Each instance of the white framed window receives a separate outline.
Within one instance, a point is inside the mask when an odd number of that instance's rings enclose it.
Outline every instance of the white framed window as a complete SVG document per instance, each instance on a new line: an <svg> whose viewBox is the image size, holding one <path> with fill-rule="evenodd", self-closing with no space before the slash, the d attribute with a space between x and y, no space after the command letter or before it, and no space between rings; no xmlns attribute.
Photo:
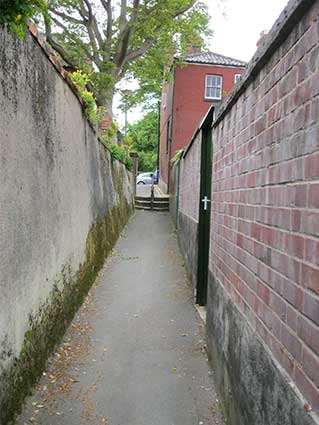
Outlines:
<svg viewBox="0 0 319 425"><path fill-rule="evenodd" d="M222 76L218 75L206 75L205 86L205 98L207 99L211 99L220 100L222 97Z"/></svg>
<svg viewBox="0 0 319 425"><path fill-rule="evenodd" d="M234 84L237 84L241 78L241 74L235 74L234 77Z"/></svg>
<svg viewBox="0 0 319 425"><path fill-rule="evenodd" d="M165 111L166 108L167 100L167 94L165 93L163 93L162 98L162 107Z"/></svg>

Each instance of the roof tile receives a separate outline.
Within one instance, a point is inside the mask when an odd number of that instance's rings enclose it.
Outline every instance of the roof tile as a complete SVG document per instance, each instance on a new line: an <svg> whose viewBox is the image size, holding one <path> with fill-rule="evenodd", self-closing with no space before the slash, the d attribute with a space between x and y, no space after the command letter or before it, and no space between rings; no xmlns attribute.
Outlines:
<svg viewBox="0 0 319 425"><path fill-rule="evenodd" d="M245 62L235 59L211 52L202 52L200 53L192 54L185 57L184 61L190 63L197 63L210 64L230 66L239 67L244 67L246 66L246 62Z"/></svg>

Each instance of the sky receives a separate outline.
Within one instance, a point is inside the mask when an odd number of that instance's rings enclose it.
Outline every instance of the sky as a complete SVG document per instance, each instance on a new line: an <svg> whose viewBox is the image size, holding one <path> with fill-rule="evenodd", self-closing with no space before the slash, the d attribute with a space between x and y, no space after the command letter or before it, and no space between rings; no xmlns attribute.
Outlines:
<svg viewBox="0 0 319 425"><path fill-rule="evenodd" d="M209 46L212 51L228 56L245 61L249 61L253 55L256 49L256 42L258 41L260 34L263 30L270 30L273 24L287 4L287 0L204 0L208 6L211 17L211 23L214 34Z"/></svg>
<svg viewBox="0 0 319 425"><path fill-rule="evenodd" d="M211 18L211 24L213 32L213 36L209 43L209 50L230 57L248 62L256 51L256 44L263 30L270 30L272 26L286 5L288 0L202 0L207 4ZM142 108L136 108L128 112L128 122L133 123L142 117L143 113ZM124 126L124 115L121 111L117 110L118 99L116 96L115 101L115 114L120 126Z"/></svg>

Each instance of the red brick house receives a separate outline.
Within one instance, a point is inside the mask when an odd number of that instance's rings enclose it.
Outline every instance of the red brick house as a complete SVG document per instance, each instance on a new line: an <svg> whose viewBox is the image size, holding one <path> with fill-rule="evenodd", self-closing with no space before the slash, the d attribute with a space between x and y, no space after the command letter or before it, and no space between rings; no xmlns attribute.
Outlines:
<svg viewBox="0 0 319 425"><path fill-rule="evenodd" d="M175 68L172 82L163 85L160 121L160 142L159 153L160 187L167 193L169 178L169 163L177 151L187 146L200 120L206 113L212 104L218 107L222 100L230 91L245 69L245 62L210 52L202 52L197 48L191 48L183 63Z"/></svg>

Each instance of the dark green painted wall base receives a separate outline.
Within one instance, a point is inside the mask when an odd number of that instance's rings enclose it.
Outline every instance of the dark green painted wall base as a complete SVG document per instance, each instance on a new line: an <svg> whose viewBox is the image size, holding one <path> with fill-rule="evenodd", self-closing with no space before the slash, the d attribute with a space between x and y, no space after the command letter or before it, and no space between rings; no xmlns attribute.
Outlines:
<svg viewBox="0 0 319 425"><path fill-rule="evenodd" d="M11 367L2 373L0 391L0 425L10 424L19 411L24 399L30 392L45 368L48 358L62 338L75 313L84 300L99 271L102 267L106 258L117 240L121 231L127 222L133 210L133 205L128 205L125 201L110 209L106 216L92 227L87 237L86 248L86 260L75 275L71 277L67 265L61 273L61 279L55 285L50 297L40 310L36 316L29 318L29 329L25 335L23 346L19 358L11 359ZM0 358L4 359L10 357L10 352L5 347L1 347Z"/></svg>

